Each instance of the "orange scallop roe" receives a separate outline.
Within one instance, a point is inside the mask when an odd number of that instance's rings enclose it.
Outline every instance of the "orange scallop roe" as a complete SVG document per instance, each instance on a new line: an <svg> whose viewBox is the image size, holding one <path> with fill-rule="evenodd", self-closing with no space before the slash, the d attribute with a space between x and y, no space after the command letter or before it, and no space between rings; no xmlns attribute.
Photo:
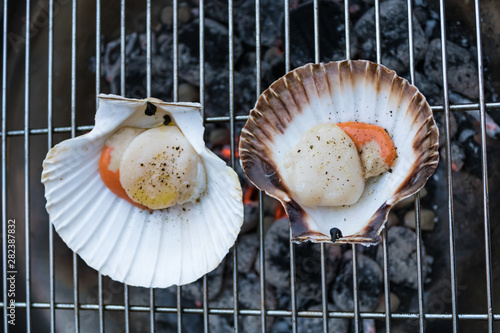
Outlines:
<svg viewBox="0 0 500 333"><path fill-rule="evenodd" d="M105 145L102 151L101 156L99 162L99 170L101 178L104 184L116 195L121 198L126 200L133 205L141 209L148 209L147 207L139 204L133 201L127 194L120 182L120 173L118 169L114 172L109 169L109 165L111 161L111 153L114 149L113 147L109 147Z"/></svg>
<svg viewBox="0 0 500 333"><path fill-rule="evenodd" d="M392 167L397 157L397 152L393 142L386 130L379 126L360 122L349 121L337 124L354 142L358 150L364 145L373 140L377 143L380 148L381 157L389 167Z"/></svg>

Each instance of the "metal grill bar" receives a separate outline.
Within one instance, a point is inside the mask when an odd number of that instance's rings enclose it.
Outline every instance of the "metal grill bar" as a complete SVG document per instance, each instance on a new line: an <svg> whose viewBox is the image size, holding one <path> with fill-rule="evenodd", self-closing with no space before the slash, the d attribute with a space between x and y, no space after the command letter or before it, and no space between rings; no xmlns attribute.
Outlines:
<svg viewBox="0 0 500 333"><path fill-rule="evenodd" d="M295 281L295 244L291 241L293 236L290 228L289 237L290 261L290 277L291 313L292 333L297 333L297 303ZM284 0L284 29L285 61L285 70L286 72L290 71L290 65L291 67L290 58L290 5L289 0Z"/></svg>
<svg viewBox="0 0 500 333"><path fill-rule="evenodd" d="M450 112L460 112L477 111L481 108L478 103L470 103L466 104L458 104L450 105ZM205 123L223 123L229 121L229 116L222 116L218 117L205 117ZM38 128L36 129L29 129L29 135L35 135L46 134L50 131L46 128ZM53 127L53 133L71 133L72 129L69 125L69 127ZM24 136L25 132L23 128L20 130L7 130L7 136ZM500 109L500 103L485 103L485 110L491 110L489 111ZM83 126L78 126L74 129L79 132L86 132L92 130L94 126L92 125L87 125ZM249 119L247 115L236 115L234 118L235 122L245 122ZM432 111L444 111L443 106L439 105L431 106ZM4 135L1 131L0 135Z"/></svg>
<svg viewBox="0 0 500 333"><path fill-rule="evenodd" d="M7 139L7 123L6 119L7 115L7 53L7 35L8 1L4 0L3 4L4 8L3 15L2 60L2 135L1 133L2 141L2 172L1 176L2 182L2 254L4 259L2 262L2 276L4 282L7 278L7 257L7 176L7 165L6 161ZM7 311L7 307L4 305L2 311L4 320L3 324L4 332L8 332ZM7 284L3 283L2 296L3 304L7 304Z"/></svg>
<svg viewBox="0 0 500 333"><path fill-rule="evenodd" d="M383 262L384 286L384 292L385 314L386 333L391 331L390 302L390 291L389 268L389 255L387 241L387 229L384 228L382 234ZM380 4L379 0L375 0L375 28L376 40L376 53L377 63L380 64L381 62L381 46L380 11Z"/></svg>
<svg viewBox="0 0 500 333"><path fill-rule="evenodd" d="M125 0L121 0L120 5L120 92L122 96L126 96L126 38L125 15L126 11ZM129 286L124 283L124 319L125 333L130 333L130 303Z"/></svg>
<svg viewBox="0 0 500 333"><path fill-rule="evenodd" d="M328 312L327 289L326 273L325 262L325 243L320 243L320 255L321 283L322 295L321 299L323 314L323 332L328 333ZM314 61L316 64L320 63L320 46L319 23L319 5L318 0L314 0L314 41L315 57Z"/></svg>
<svg viewBox="0 0 500 333"><path fill-rule="evenodd" d="M30 105L29 101L30 83L30 63L29 59L30 55L30 45L29 41L30 33L29 25L30 17L30 0L26 0L26 35L25 58L25 77L24 83L25 87L24 104L24 179L25 185L24 189L25 199L25 230L26 270L26 282L27 304L31 304L31 293L30 274L29 235L29 228L30 224L29 215L29 147L29 119ZM27 310L27 330L30 331L30 325L31 311L28 305ZM51 303L53 304L53 299L51 299Z"/></svg>
<svg viewBox="0 0 500 333"><path fill-rule="evenodd" d="M359 333L362 328L360 325L359 297L358 294L358 281L357 270L358 272L357 248L354 243L352 246L352 255L353 277L353 286L354 322L354 329L355 333ZM346 1L345 10L345 18L346 24L345 28L346 40L346 59L351 59L350 33L350 13L348 1Z"/></svg>
<svg viewBox="0 0 500 333"><path fill-rule="evenodd" d="M204 27L205 23L204 0L199 0L199 66L199 77L199 87L200 103L204 106L205 98L205 41ZM203 275L203 321L204 333L209 333L209 303L208 286L208 282L207 275ZM202 114L205 122L206 117L204 108L202 108Z"/></svg>
<svg viewBox="0 0 500 333"><path fill-rule="evenodd" d="M259 244L259 268L260 274L259 278L260 290L261 331L265 332L267 327L266 310L266 295L265 272L265 258L264 251L265 247L264 236L264 215L263 210L264 206L263 197L263 192L259 190L258 194L259 220L258 230ZM260 28L261 15L260 0L255 0L255 29L256 27L255 42L256 46L255 50L256 84L256 99L258 99L262 91L261 84L262 69L261 60L261 26Z"/></svg>
<svg viewBox="0 0 500 333"><path fill-rule="evenodd" d="M99 104L98 97L100 90L101 64L101 7L100 0L96 0L96 69L96 76L95 80L96 84L96 98L95 105L97 110ZM104 319L103 289L102 275L98 272L98 302L99 306L98 310L99 316L99 329L100 333L103 333L105 328Z"/></svg>
<svg viewBox="0 0 500 333"><path fill-rule="evenodd" d="M419 322L419 332L423 333L425 328L424 299L423 291L424 291L422 268L422 241L421 218L420 191L414 195L415 203L414 201L415 209L415 227L417 247L417 290L418 294ZM413 7L412 0L408 0L407 4L408 10L408 24L409 50L410 82L415 85L415 72L414 49L413 20Z"/></svg>
<svg viewBox="0 0 500 333"><path fill-rule="evenodd" d="M475 0L475 9L476 39L478 70L479 95L480 113L481 141L481 156L482 178L483 212L484 221L485 253L486 275L487 297L488 328L488 332L493 332L493 304L492 281L492 261L491 254L489 208L488 179L487 156L486 129L485 112L484 74L482 46L481 29L481 13L479 0Z"/></svg>
<svg viewBox="0 0 500 333"><path fill-rule="evenodd" d="M52 129L53 123L53 54L54 42L53 33L54 35L53 26L53 0L49 0L49 15L48 48L48 80L47 97L48 105L47 103L48 139L48 149L52 148L53 144L53 133ZM49 270L50 282L49 286L50 294L50 314L51 326L50 328L51 332L55 332L55 277L54 254L54 229L51 223L49 226ZM26 252L29 253L28 241L29 239L29 233L30 229L27 222L26 229ZM27 265L30 265L29 260L27 260ZM27 214L27 221L29 218Z"/></svg>
<svg viewBox="0 0 500 333"><path fill-rule="evenodd" d="M458 313L458 319L488 321L489 314L465 313ZM406 319L419 319L419 313L397 312L399 313L391 313L391 319L395 319L399 320ZM304 318L323 318L323 311L297 311L297 317ZM436 320L451 320L454 315L445 313L441 314L435 313L425 313L425 319ZM384 320L386 313L378 312L360 312L360 319L379 319ZM292 310L267 310L265 314L272 317L292 317ZM333 311L328 311L329 318L343 318L354 319L354 312ZM209 308L209 314L216 315L234 315L234 308ZM262 312L258 309L241 309L238 311L239 315L257 316L261 316ZM176 313L177 307L162 307L158 306L154 308L156 313ZM59 310L74 310L74 303L68 303L58 302L54 307ZM125 311L125 305L109 304L104 306L106 311ZM34 309L50 309L50 302L33 302L30 306ZM100 304L80 303L79 310L98 310ZM150 306L131 306L129 311L146 313L150 312ZM186 307L181 310L186 314L203 314L203 309ZM20 308L26 308L26 302L16 302L16 306ZM500 321L500 313L493 313L493 321ZM3 307L3 302L0 306Z"/></svg>
<svg viewBox="0 0 500 333"><path fill-rule="evenodd" d="M455 247L454 232L454 221L453 198L453 185L451 163L451 150L450 127L450 116L448 83L447 68L446 25L444 0L440 0L439 8L440 8L441 53L442 61L443 85L443 91L445 118L446 152L446 165L447 183L448 205L449 237L450 267L450 272L452 299L452 317L453 331L454 333L458 332L457 308L456 287Z"/></svg>

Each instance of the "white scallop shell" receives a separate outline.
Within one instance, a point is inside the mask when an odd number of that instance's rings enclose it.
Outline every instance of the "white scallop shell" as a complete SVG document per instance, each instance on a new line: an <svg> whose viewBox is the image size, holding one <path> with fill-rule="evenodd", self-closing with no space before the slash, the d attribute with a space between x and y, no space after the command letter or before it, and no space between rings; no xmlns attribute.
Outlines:
<svg viewBox="0 0 500 333"><path fill-rule="evenodd" d="M438 160L438 133L429 105L418 89L385 67L365 60L333 62L315 65L309 64L290 72L272 84L259 98L242 132L240 143L240 156L243 169L250 180L259 188L281 201L290 218L294 241L332 242L330 230L339 228L343 236L335 241L341 243L361 243L367 245L377 243L390 209L394 204L422 188L437 166ZM303 133L317 124L327 122L337 122L357 121L374 124L386 129L391 136L398 152L398 157L392 171L368 180L361 198L356 204L344 206L309 208L295 201L282 176L285 156L289 149L297 144Z"/></svg>
<svg viewBox="0 0 500 333"><path fill-rule="evenodd" d="M118 281L137 286L150 287L167 287L174 284L181 285L194 281L217 267L235 241L243 221L243 210L241 186L236 173L206 147L203 140L203 122L199 103L167 103L152 99L148 99L158 108L154 116L145 116L146 100L129 99L112 95L100 95L95 127L87 134L64 141L52 148L43 163L42 181L45 185L46 207L55 229L70 248L79 254L88 265ZM150 128L162 124L164 115L169 115L204 161L207 177L207 191L198 202L174 206L167 209L150 211L139 209L113 194L101 181L98 164L104 143L109 136L123 126Z"/></svg>

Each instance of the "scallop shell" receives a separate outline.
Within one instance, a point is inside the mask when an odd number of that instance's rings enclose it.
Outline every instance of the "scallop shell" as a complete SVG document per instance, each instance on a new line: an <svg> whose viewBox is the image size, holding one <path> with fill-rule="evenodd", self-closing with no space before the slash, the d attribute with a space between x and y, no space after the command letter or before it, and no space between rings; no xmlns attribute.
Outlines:
<svg viewBox="0 0 500 333"><path fill-rule="evenodd" d="M52 148L43 163L42 181L45 185L46 207L54 227L66 244L83 258L88 265L115 280L142 287L167 287L174 284L180 285L192 282L217 267L235 241L243 221L243 210L241 186L236 173L206 147L203 140L203 121L198 103L167 103L154 99L143 100L129 99L111 95L100 95L95 127L87 134L64 141ZM119 128L126 126L149 128L161 125L168 114L203 160L207 176L207 192L196 202L183 204L160 210L141 210L113 194L101 181L98 166L99 159L106 139ZM148 100L158 108L153 116L147 116L144 112Z"/></svg>
<svg viewBox="0 0 500 333"><path fill-rule="evenodd" d="M241 164L249 180L269 195L281 201L289 216L294 242L304 241L373 244L380 242L380 235L391 208L399 201L415 193L423 187L436 168L438 161L438 132L429 106L425 98L415 87L386 67L364 60L346 61L323 64L308 64L292 71L276 81L260 96L241 134L240 147ZM357 203L347 206L309 208L301 205L295 201L282 176L284 157L288 150L297 144L304 132L317 124L325 122L342 122L355 121L376 124L386 129L391 136L398 151L398 158L391 172L369 179L361 197ZM338 228L343 236L336 240L330 234Z"/></svg>

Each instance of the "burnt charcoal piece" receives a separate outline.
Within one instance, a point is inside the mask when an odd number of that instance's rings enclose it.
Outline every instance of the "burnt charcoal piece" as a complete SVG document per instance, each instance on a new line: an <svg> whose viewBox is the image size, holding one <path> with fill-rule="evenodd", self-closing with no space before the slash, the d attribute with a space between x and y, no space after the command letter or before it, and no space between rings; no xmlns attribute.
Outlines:
<svg viewBox="0 0 500 333"><path fill-rule="evenodd" d="M205 21L204 40L205 54L205 83L208 85L214 83L219 72L228 69L229 59L229 48L228 29L223 25L206 17ZM196 19L179 30L179 76L188 82L195 85L199 85L199 52L200 48L199 41L199 20ZM236 64L243 52L243 48L238 38L234 38L233 43L233 58Z"/></svg>
<svg viewBox="0 0 500 333"><path fill-rule="evenodd" d="M268 0L264 0L260 2L260 12L261 46L274 46L280 34L280 26L275 23L283 20L283 13L284 1ZM236 1L233 12L236 32L243 42L251 46L255 46L255 0L246 0L244 1Z"/></svg>
<svg viewBox="0 0 500 333"><path fill-rule="evenodd" d="M416 233L406 227L398 226L393 226L387 233L389 265L389 277L391 282L399 284L416 289L418 285L417 274L417 252ZM428 268L425 252L425 248L422 243L422 278L425 279ZM377 252L377 260L379 264L383 265L383 249L380 245Z"/></svg>
<svg viewBox="0 0 500 333"><path fill-rule="evenodd" d="M213 77L211 83L206 85L205 89L205 112L208 117L217 116L229 116L229 72L226 70L219 70L219 72L211 74ZM239 72L234 72L234 109L236 114L247 114L255 102L255 78L250 75L246 75Z"/></svg>
<svg viewBox="0 0 500 333"><path fill-rule="evenodd" d="M382 50L382 64L395 71L399 74L406 72L409 67L408 23L407 18L408 14L406 5L402 1L396 0L380 3L381 48ZM360 58L376 61L375 10L373 7L363 15L355 25L354 30L358 38L358 42L360 49ZM428 43L423 30L415 17L413 17L413 27L414 55L416 63L424 57Z"/></svg>
<svg viewBox="0 0 500 333"><path fill-rule="evenodd" d="M238 300L240 308L245 309L256 309L260 308L260 279L254 274L243 274L239 276L238 286L239 294ZM232 279L230 278L225 280L222 293L215 299L210 301L210 307L215 308L233 308L233 302ZM212 315L209 318L209 324L210 332L234 332L234 316ZM239 316L239 327L240 331L250 333L262 331L259 316ZM272 288L266 288L266 309L276 309L276 297ZM267 319L267 330L269 330L274 321L269 316Z"/></svg>
<svg viewBox="0 0 500 333"><path fill-rule="evenodd" d="M274 222L265 235L265 256L266 282L275 287L285 292L289 293L290 283L290 264L289 241L289 221L286 217ZM305 243L295 245L296 281L297 296L299 306L306 304L310 301L320 299L321 295L321 257L319 244ZM325 265L326 271L327 283L333 282L341 256L341 250L339 246L326 244L326 261ZM259 272L259 260L256 260L255 269Z"/></svg>
<svg viewBox="0 0 500 333"><path fill-rule="evenodd" d="M442 91L436 83L425 75L418 71L415 71L415 80L414 84L425 97L427 101L430 105L442 104L443 99L443 95ZM410 80L409 75L406 79ZM439 126L438 129L442 129ZM441 136L441 130L440 133Z"/></svg>
<svg viewBox="0 0 500 333"><path fill-rule="evenodd" d="M238 272L243 273L249 273L253 271L254 265L255 260L258 254L259 248L259 239L257 233L250 233L248 234L240 235L238 239L237 245L238 249Z"/></svg>
<svg viewBox="0 0 500 333"><path fill-rule="evenodd" d="M446 45L447 55L447 69L449 88L454 91L473 99L477 99L479 94L478 83L477 66L476 62L472 57L468 50L458 45L448 41ZM433 39L430 44L427 53L424 66L425 74L442 87L442 68L441 45L440 39Z"/></svg>
<svg viewBox="0 0 500 333"><path fill-rule="evenodd" d="M234 331L234 320L233 316L209 315L209 332L230 332ZM233 293L230 285L226 283L221 294L214 300L209 303L210 307L217 308L229 308L233 307Z"/></svg>
<svg viewBox="0 0 500 333"><path fill-rule="evenodd" d="M383 291L383 275L382 270L379 265L375 261L364 255L358 254L357 258L358 268L357 272L358 280L358 294L360 311L372 311L376 306ZM353 311L354 307L353 299L353 271L352 252L349 251L344 254L344 258L332 289L332 297L336 305L343 311Z"/></svg>
<svg viewBox="0 0 500 333"><path fill-rule="evenodd" d="M238 282L239 288L239 303L241 308L248 309L259 309L261 305L260 302L260 292L261 288L260 284L260 280L258 276L254 274L246 274L241 276ZM250 333L255 332L255 333L262 332L261 325L261 318L258 316L240 316L240 323L242 331ZM276 309L277 303L274 291L271 287L266 287L266 296L265 305L268 310ZM274 317L268 317L266 323L266 328L268 332L274 321Z"/></svg>
<svg viewBox="0 0 500 333"><path fill-rule="evenodd" d="M319 4L319 27L320 49L320 61L325 62L345 59L345 29L344 10L337 3L322 1ZM293 67L298 67L315 60L314 34L314 10L313 3L310 2L299 6L290 12L290 59ZM351 38L351 47L355 48L356 43L355 38Z"/></svg>
<svg viewBox="0 0 500 333"><path fill-rule="evenodd" d="M125 52L126 56L125 75L125 96L132 98L144 98L147 94L147 83L146 72L147 68L146 59L146 34L141 34L133 33L126 36L126 45ZM164 34L152 33L152 50L151 77L151 95L163 100L168 100L171 98L172 84L173 86L172 75L173 67L171 46L172 42L171 38ZM116 39L106 44L102 67L103 67L102 73L106 80L110 86L110 92L113 94L121 95L120 82L121 81L120 72L121 65L120 60L120 40ZM159 45L161 40L162 47L157 48L157 42Z"/></svg>
<svg viewBox="0 0 500 333"><path fill-rule="evenodd" d="M323 318L317 318L299 317L297 321L298 332L304 332L308 333L321 332L323 327ZM328 318L328 333L347 333L349 330L349 320L342 318ZM322 311L323 309L322 304L317 304L319 305L314 305L307 308L307 311ZM339 311L340 309L330 302L328 305L328 311Z"/></svg>
<svg viewBox="0 0 500 333"><path fill-rule="evenodd" d="M224 271L225 261L221 261L223 262L216 268L207 274L207 282L209 299L212 300L216 298L221 292L223 284L223 275ZM202 277L196 281L186 285L182 286L182 296L184 302L194 302L195 305L199 305L203 303L203 292ZM175 288L169 288L173 293L177 293Z"/></svg>

